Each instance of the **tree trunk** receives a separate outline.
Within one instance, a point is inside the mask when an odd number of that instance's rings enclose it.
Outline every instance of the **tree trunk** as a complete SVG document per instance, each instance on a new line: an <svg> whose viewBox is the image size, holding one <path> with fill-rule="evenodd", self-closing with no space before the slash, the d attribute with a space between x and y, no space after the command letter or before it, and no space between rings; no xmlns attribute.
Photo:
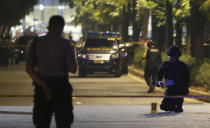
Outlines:
<svg viewBox="0 0 210 128"><path fill-rule="evenodd" d="M168 1L170 0L166 0L166 39L168 46L173 45L173 24L172 9L172 4Z"/></svg>
<svg viewBox="0 0 210 128"><path fill-rule="evenodd" d="M150 10L148 9L144 9L144 12L142 26L142 33L141 40L146 40L148 31L148 26L149 18L150 14L149 16L150 12Z"/></svg>
<svg viewBox="0 0 210 128"><path fill-rule="evenodd" d="M128 10L127 12L126 7L124 4L123 9L123 19L121 29L122 37L123 41L128 41L128 33L129 19L128 21L129 17L128 19L129 14L128 16ZM130 5L128 5L127 9L130 8Z"/></svg>
<svg viewBox="0 0 210 128"><path fill-rule="evenodd" d="M166 30L165 25L163 25L157 28L157 46L158 46L160 50L165 52L167 49L167 45L165 39L166 34Z"/></svg>
<svg viewBox="0 0 210 128"><path fill-rule="evenodd" d="M190 45L191 47L190 34L190 19L189 17L186 21L186 33L187 31L185 39L186 41L186 50L187 54L191 55L191 49Z"/></svg>
<svg viewBox="0 0 210 128"><path fill-rule="evenodd" d="M166 34L166 26L164 25L158 27L157 24L157 22L154 15L152 18L152 39L157 45L157 47L161 50L159 51L163 51L167 50L167 46L165 38Z"/></svg>
<svg viewBox="0 0 210 128"><path fill-rule="evenodd" d="M155 16L152 16L152 40L155 41L157 40L156 36L157 38L156 33L156 29L157 23L155 21Z"/></svg>
<svg viewBox="0 0 210 128"><path fill-rule="evenodd" d="M181 48L182 48L182 21L178 20L177 19L176 26L176 45Z"/></svg>
<svg viewBox="0 0 210 128"><path fill-rule="evenodd" d="M140 17L137 17L136 2L136 0L133 0L132 3L132 17L133 31L133 40L135 41L139 41L140 27L140 19L141 21Z"/></svg>
<svg viewBox="0 0 210 128"><path fill-rule="evenodd" d="M203 57L203 51L204 35L204 30L205 18L199 11L199 7L196 3L196 1L191 1L191 8L192 6L191 15L191 20L190 18L191 25L190 23L191 27L191 56L196 58L197 59L202 59Z"/></svg>

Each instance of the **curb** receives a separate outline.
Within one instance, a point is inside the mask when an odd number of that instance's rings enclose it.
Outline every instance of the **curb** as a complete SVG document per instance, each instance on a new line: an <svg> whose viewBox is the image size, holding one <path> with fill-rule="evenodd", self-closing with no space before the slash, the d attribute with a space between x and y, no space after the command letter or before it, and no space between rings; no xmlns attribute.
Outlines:
<svg viewBox="0 0 210 128"><path fill-rule="evenodd" d="M134 75L139 77L144 78L144 72L140 70L132 68L130 65L128 68L129 69L129 73L133 74Z"/></svg>

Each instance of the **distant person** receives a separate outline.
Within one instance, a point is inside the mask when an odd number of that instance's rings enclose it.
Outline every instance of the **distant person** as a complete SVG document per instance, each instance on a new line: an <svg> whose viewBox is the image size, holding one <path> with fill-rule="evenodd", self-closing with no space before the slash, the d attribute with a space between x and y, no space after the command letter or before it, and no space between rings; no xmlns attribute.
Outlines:
<svg viewBox="0 0 210 128"><path fill-rule="evenodd" d="M141 57L146 58L146 64L144 70L144 77L146 82L149 87L148 91L146 92L149 93L154 93L155 88L157 80L157 75L161 62L161 54L159 50L156 46L155 42L151 40L149 40L147 44L148 47L145 52L143 56Z"/></svg>
<svg viewBox="0 0 210 128"><path fill-rule="evenodd" d="M76 62L74 49L70 46L69 41L61 37L65 23L63 17L55 15L50 18L49 22L48 31L47 35L41 37L37 37L29 46L27 50L26 59L26 71L32 79L35 86L35 90L33 114L33 122L36 128L49 128L53 112L55 116L56 124L57 128L70 128L73 121L73 116L72 93L73 89L68 79L69 79L68 72L75 73L77 69L77 65Z"/></svg>
<svg viewBox="0 0 210 128"><path fill-rule="evenodd" d="M73 39L71 35L69 35L69 37L70 45L74 47L76 44L76 43Z"/></svg>
<svg viewBox="0 0 210 128"><path fill-rule="evenodd" d="M14 46L10 45L9 50L8 48L9 53L9 57L10 65L13 67L15 60L15 56L14 58L15 53L15 49Z"/></svg>
<svg viewBox="0 0 210 128"><path fill-rule="evenodd" d="M174 46L170 46L168 49L167 53L169 57L169 60L164 62L163 62L158 73L158 86L164 87L165 85L167 88L165 92L165 96L160 106L161 109L165 111L183 112L183 110L182 106L184 101L184 97L183 96L188 94L190 92L188 91L189 85L189 71L187 65L183 62L179 60L179 58L181 55L181 51L179 51L178 47Z"/></svg>
<svg viewBox="0 0 210 128"><path fill-rule="evenodd" d="M81 36L78 42L77 42L75 46L77 53L84 47L84 38L82 37Z"/></svg>

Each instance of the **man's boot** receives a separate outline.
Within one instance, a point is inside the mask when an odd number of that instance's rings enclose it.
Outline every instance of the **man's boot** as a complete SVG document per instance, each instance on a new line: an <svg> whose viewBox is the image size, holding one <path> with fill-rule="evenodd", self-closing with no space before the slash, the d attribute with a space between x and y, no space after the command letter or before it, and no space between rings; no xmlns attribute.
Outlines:
<svg viewBox="0 0 210 128"><path fill-rule="evenodd" d="M154 93L155 91L154 92L155 87L154 86L150 86L148 91L146 92L149 93Z"/></svg>

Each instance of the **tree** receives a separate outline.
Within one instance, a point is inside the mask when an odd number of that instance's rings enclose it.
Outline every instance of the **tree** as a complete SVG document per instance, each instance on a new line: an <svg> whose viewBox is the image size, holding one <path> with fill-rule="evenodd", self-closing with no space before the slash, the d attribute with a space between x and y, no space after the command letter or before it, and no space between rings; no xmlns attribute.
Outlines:
<svg viewBox="0 0 210 128"><path fill-rule="evenodd" d="M138 5L143 5L143 7L137 7L142 9L140 10L143 12L142 17L143 18L142 21L141 25L142 27L141 32L142 30L141 40L144 41L146 40L148 32L148 27L149 19L151 12L151 8L147 5L149 5L147 0L142 0L144 1L140 0L142 1L138 1Z"/></svg>
<svg viewBox="0 0 210 128"><path fill-rule="evenodd" d="M129 5L128 4L130 0L129 1L125 0L105 0L101 1L97 0L80 0L82 1L74 0L62 0L60 1L66 2L68 1L72 3L76 9L77 14L75 18L74 23L78 24L82 24L84 29L84 26L90 26L85 28L90 28L89 31L94 30L91 26L97 27L97 30L112 30L118 28L117 30L119 30L119 28L123 28L120 30L123 30L122 34L123 36L123 33L126 34L126 30L124 26L128 26L127 21L129 22L129 18L124 16L128 16ZM124 37L127 38L127 35ZM126 20L123 19L127 18L126 19Z"/></svg>
<svg viewBox="0 0 210 128"><path fill-rule="evenodd" d="M190 1L188 0L178 0L175 4L174 12L172 13L174 13L174 17L176 21L175 27L176 31L176 37L175 41L177 46L181 48L182 46L182 35L183 37L182 32L183 34L182 29L182 28L185 24L187 27L190 15ZM188 45L189 45L189 42L188 41L184 42ZM187 31L187 37L189 34ZM187 40L188 37L185 39ZM188 26L187 29L189 29Z"/></svg>
<svg viewBox="0 0 210 128"><path fill-rule="evenodd" d="M174 43L173 38L174 30L173 25L173 21L176 20L176 28L175 26L176 32L176 44L181 47L182 41L182 30L183 22L187 20L190 14L190 9L189 0L149 0L148 2L152 11L153 19L153 40L160 43L160 49L166 49L166 48Z"/></svg>
<svg viewBox="0 0 210 128"><path fill-rule="evenodd" d="M166 49L167 46L166 41L166 31L165 33L166 29L166 0L148 0L147 3L147 8L149 8L151 10L152 14L152 40L154 40L157 44L160 49L160 50L165 49Z"/></svg>
<svg viewBox="0 0 210 128"><path fill-rule="evenodd" d="M8 32L10 29L10 27L15 25L20 24L20 19L21 19L32 10L34 5L39 1L37 0L1 0L0 3L0 18L1 16L0 25L0 31L4 33L4 32ZM2 34L1 32L0 34Z"/></svg>
<svg viewBox="0 0 210 128"><path fill-rule="evenodd" d="M191 25L191 56L192 56L198 59L202 59L203 57L203 50L204 36L204 32L205 22L207 19L207 15L205 15L204 10L202 13L201 9L204 8L207 1L205 2L204 0L192 0L190 1L191 9L191 15L190 19Z"/></svg>
<svg viewBox="0 0 210 128"><path fill-rule="evenodd" d="M172 7L172 3L173 1L166 0L166 41L168 46L172 45L173 43L173 22Z"/></svg>
<svg viewBox="0 0 210 128"><path fill-rule="evenodd" d="M210 19L210 12L209 14L210 10L210 0L204 0L206 1L202 0L204 1L200 0L202 3L200 7L200 11L205 14L208 18L209 21Z"/></svg>
<svg viewBox="0 0 210 128"><path fill-rule="evenodd" d="M134 40L138 40L140 35L141 25L143 18L142 12L146 2L145 1L147 0L99 0L87 0L83 1L71 0L60 0L65 2L68 1L73 1L73 5L78 9L77 14L75 20L77 23L88 24L84 22L86 21L80 21L81 17L85 16L83 14L88 13L90 17L91 20L95 22L94 24L96 27L96 24L107 29L108 30L114 30L121 31L122 36L124 40L128 40L128 26L131 25L133 26L133 36ZM85 9L85 13L84 12Z"/></svg>
<svg viewBox="0 0 210 128"><path fill-rule="evenodd" d="M142 32L142 38L146 39L147 32L147 28L149 13L150 9L152 13L152 39L159 44L160 49L166 49L168 46L173 44L173 36L174 32L173 23L174 19L176 22L175 26L176 32L176 45L182 48L182 31L183 25L187 25L187 36L191 35L191 56L199 58L203 56L202 50L204 39L204 29L205 25L209 23L210 17L210 0L80 0L82 1L74 0L61 0L59 1L70 2L71 7L73 4L76 8L77 14L74 22L83 24L88 30L121 30L122 37L126 42L128 39L128 26L131 25L133 26L133 39L138 40L139 33Z"/></svg>

